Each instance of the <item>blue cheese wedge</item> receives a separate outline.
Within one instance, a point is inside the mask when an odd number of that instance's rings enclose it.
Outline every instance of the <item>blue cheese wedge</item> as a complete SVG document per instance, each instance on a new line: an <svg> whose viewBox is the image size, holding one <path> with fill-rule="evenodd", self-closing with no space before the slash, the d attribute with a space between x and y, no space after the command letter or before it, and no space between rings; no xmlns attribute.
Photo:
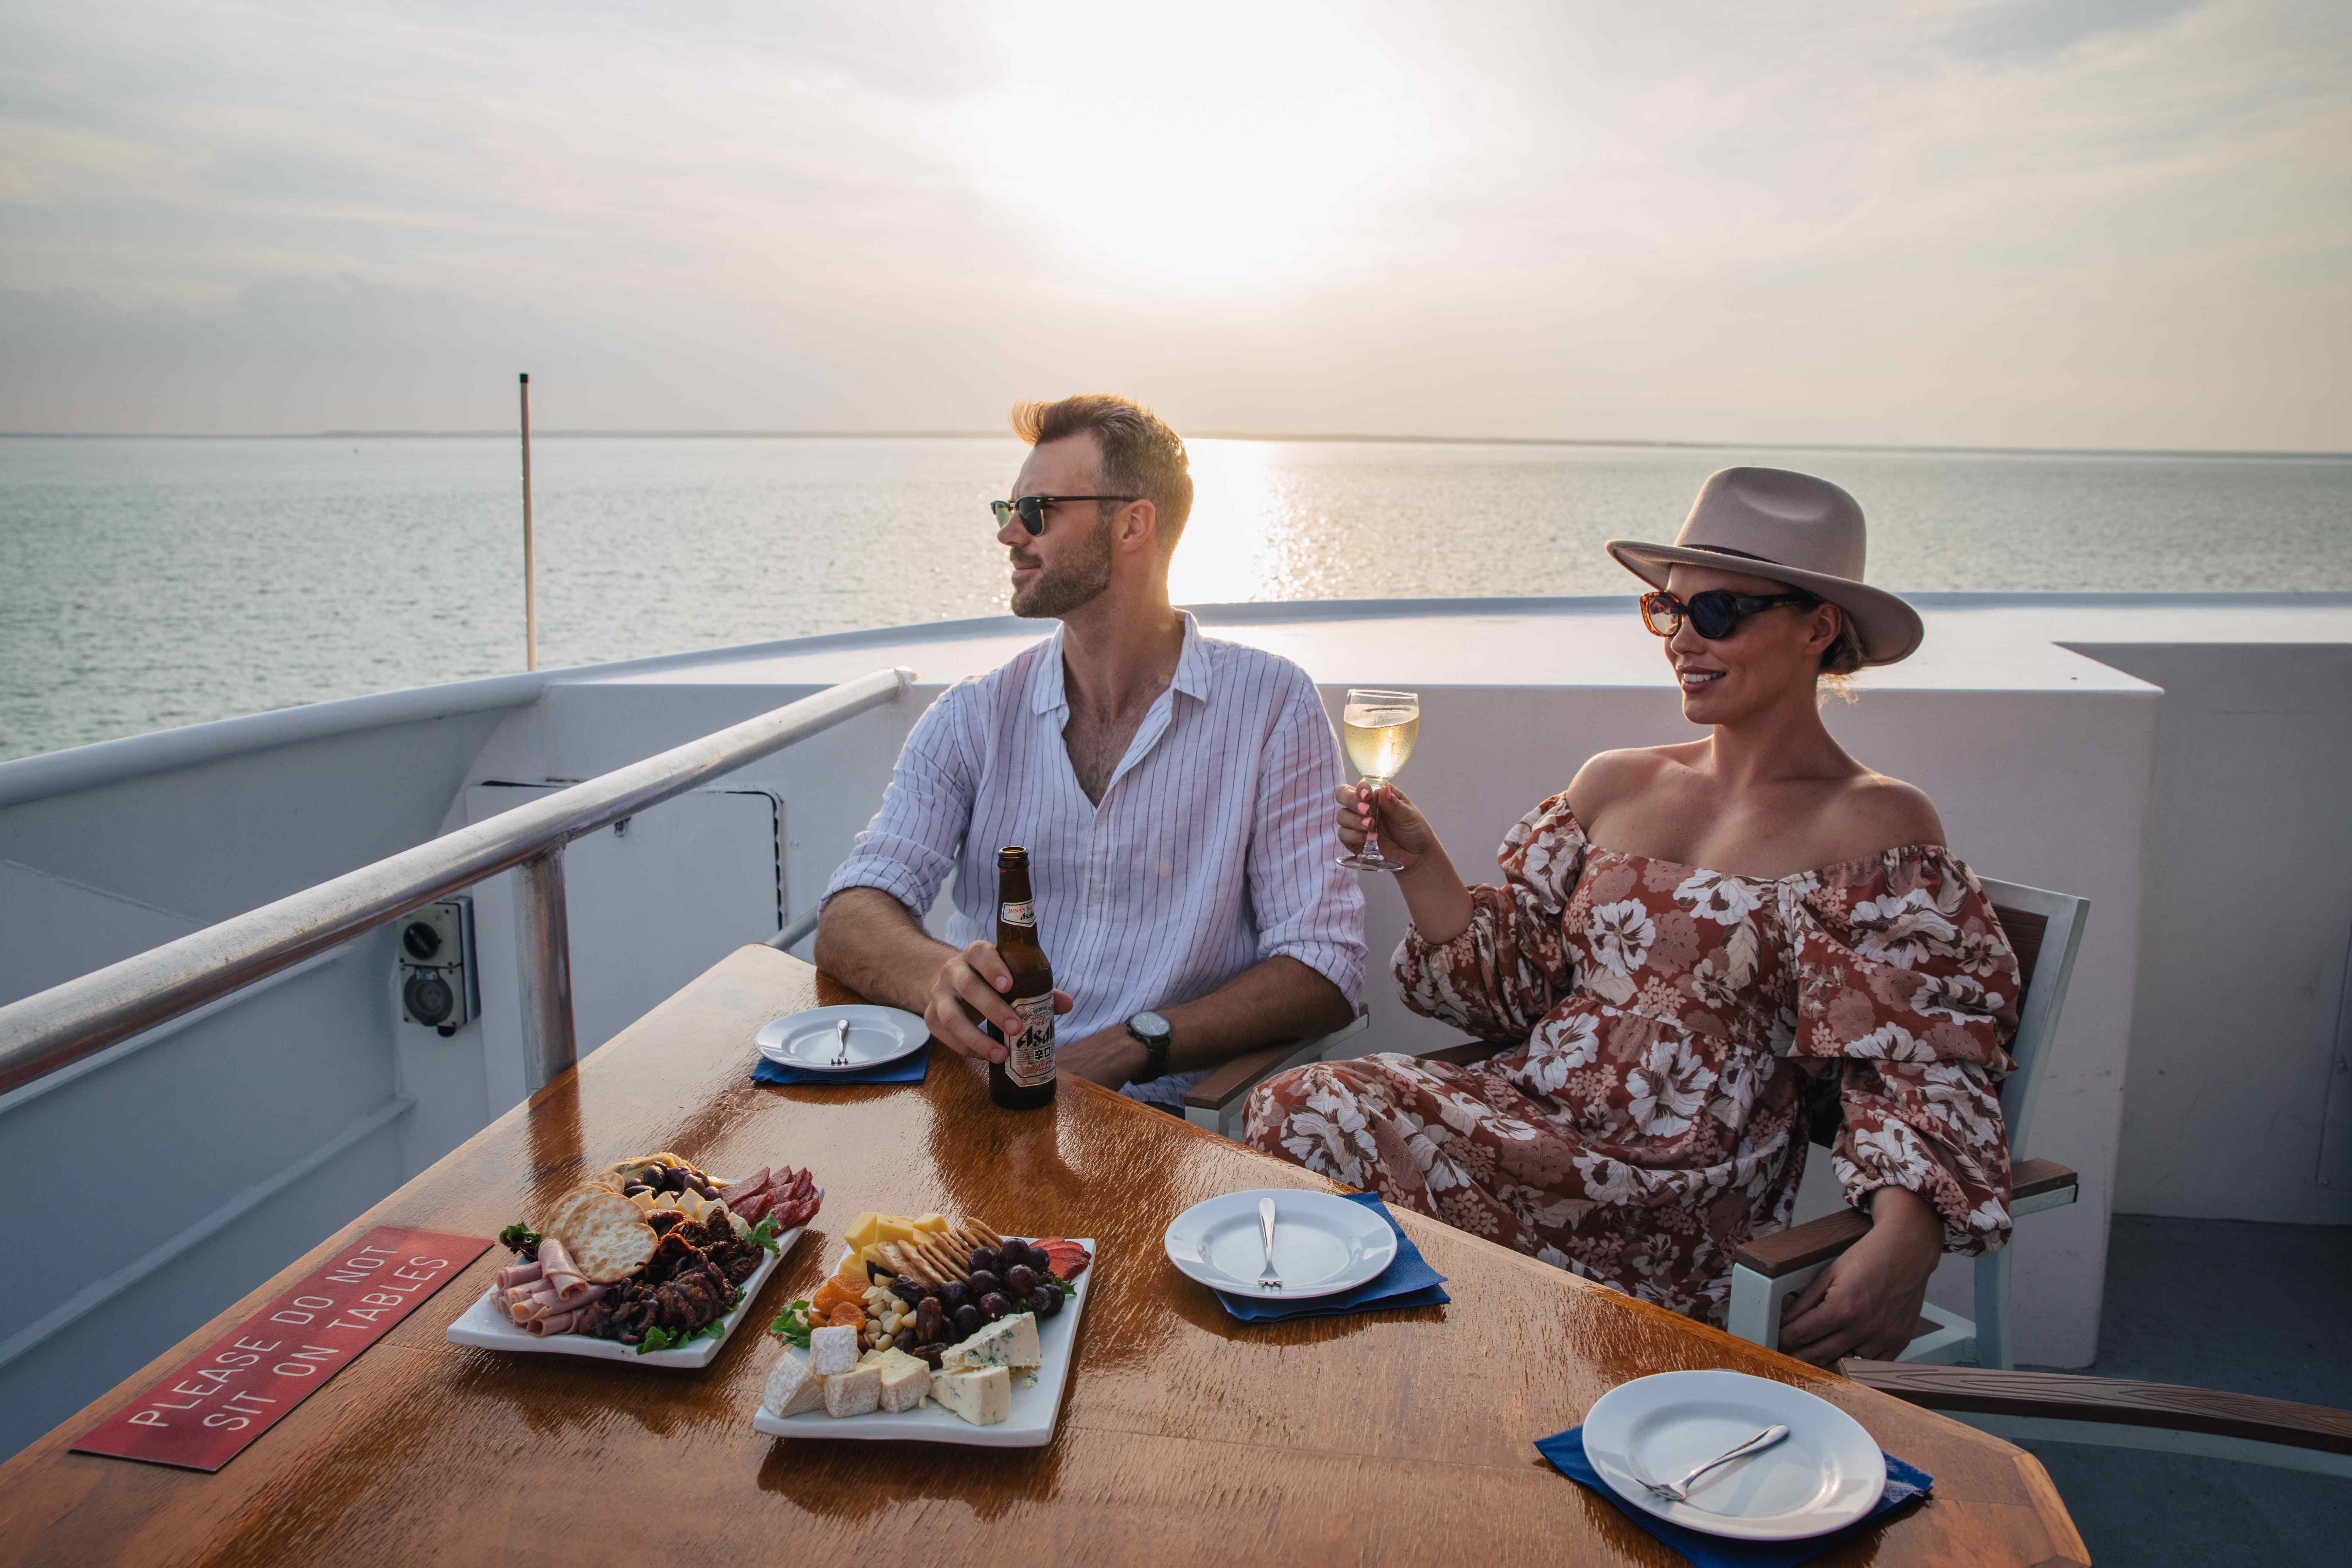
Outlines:
<svg viewBox="0 0 2352 1568"><path fill-rule="evenodd" d="M925 1363L893 1348L883 1352L872 1364L879 1376L879 1408L885 1413L901 1413L918 1408L929 1392L930 1370Z"/></svg>
<svg viewBox="0 0 2352 1568"><path fill-rule="evenodd" d="M1011 1389L1009 1370L998 1365L980 1371L953 1372L942 1371L930 1375L930 1397L968 1423L979 1426L1001 1423L1009 1417Z"/></svg>
<svg viewBox="0 0 2352 1568"><path fill-rule="evenodd" d="M1043 1364L1034 1315L1024 1313L1000 1319L944 1352L940 1360L942 1371L972 1371L993 1367L1033 1370Z"/></svg>
<svg viewBox="0 0 2352 1568"><path fill-rule="evenodd" d="M845 1417L874 1413L879 1406L881 1373L871 1365L856 1367L853 1371L823 1376L824 1404L829 1416Z"/></svg>
<svg viewBox="0 0 2352 1568"><path fill-rule="evenodd" d="M824 1405L823 1379L803 1359L787 1351L782 1354L768 1381L761 1400L761 1410L782 1419L814 1410Z"/></svg>

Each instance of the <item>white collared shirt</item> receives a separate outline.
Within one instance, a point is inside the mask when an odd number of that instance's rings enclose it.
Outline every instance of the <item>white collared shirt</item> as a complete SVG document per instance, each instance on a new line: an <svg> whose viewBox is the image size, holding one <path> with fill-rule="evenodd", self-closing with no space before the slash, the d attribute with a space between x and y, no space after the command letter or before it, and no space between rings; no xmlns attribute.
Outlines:
<svg viewBox="0 0 2352 1568"><path fill-rule="evenodd" d="M892 894L921 921L951 871L956 883L946 940L959 947L994 935L998 847L1027 847L1041 945L1076 1007L1055 1024L1065 1044L1119 1025L1138 1012L1192 1000L1267 957L1286 954L1328 979L1356 1006L1364 973L1363 894L1353 872L1339 867L1333 791L1342 781L1337 743L1311 679L1292 662L1257 648L1202 637L1191 614L1183 614L1183 645L1172 680L1146 715L1097 805L1081 790L1063 742L1068 717L1061 630L989 674L949 688L918 722L905 744L881 805L826 890L867 885ZM1139 1097L1177 1105L1197 1071L1136 1087Z"/></svg>

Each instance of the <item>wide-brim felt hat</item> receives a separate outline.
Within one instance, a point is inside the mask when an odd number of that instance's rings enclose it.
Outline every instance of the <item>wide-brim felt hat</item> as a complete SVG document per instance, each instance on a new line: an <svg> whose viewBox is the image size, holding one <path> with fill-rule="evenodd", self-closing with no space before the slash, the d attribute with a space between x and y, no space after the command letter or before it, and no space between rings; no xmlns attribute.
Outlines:
<svg viewBox="0 0 2352 1568"><path fill-rule="evenodd" d="M1611 555L1642 579L1663 590L1675 563L1704 566L1784 583L1839 606L1852 621L1863 644L1864 664L1884 666L1916 652L1925 636L1919 614L1899 596L1863 583L1867 536L1862 508L1847 491L1827 480L1787 470L1737 466L1709 475L1673 545L1612 539L1605 544Z"/></svg>

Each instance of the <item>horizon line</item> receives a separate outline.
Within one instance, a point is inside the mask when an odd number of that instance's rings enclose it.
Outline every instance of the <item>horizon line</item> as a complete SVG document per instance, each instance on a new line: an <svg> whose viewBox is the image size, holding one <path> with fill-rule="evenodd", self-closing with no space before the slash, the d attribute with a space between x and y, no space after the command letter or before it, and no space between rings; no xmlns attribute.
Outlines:
<svg viewBox="0 0 2352 1568"><path fill-rule="evenodd" d="M2352 450L2227 448L2042 447L1959 444L1433 435L1349 432L1276 433L1203 429L1188 435L1187 439L1310 444L1370 444L1653 448L1673 450L1725 450L1729 449L2053 456L2338 459L2352 457ZM861 430L587 428L565 427L533 431L535 438L704 439L1016 439L1009 430ZM341 439L515 439L518 430L491 428L453 430L332 428L308 432L91 432L0 430L0 439L325 440Z"/></svg>

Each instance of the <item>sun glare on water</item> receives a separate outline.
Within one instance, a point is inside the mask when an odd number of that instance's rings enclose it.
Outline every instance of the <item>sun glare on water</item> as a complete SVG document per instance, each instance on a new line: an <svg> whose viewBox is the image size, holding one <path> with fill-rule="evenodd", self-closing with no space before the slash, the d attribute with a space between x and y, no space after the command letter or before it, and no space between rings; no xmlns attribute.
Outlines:
<svg viewBox="0 0 2352 1568"><path fill-rule="evenodd" d="M1414 142L1401 95L1382 88L1386 67L1365 58L1346 29L1320 9L1273 1L1256 5L1206 4L1188 8L1181 26L1140 8L1076 7L1029 21L1007 39L1012 78L983 107L974 137L993 188L1051 223L1070 242L1132 271L1181 283L1210 284L1307 266L1339 245L1351 213L1411 156Z"/></svg>

